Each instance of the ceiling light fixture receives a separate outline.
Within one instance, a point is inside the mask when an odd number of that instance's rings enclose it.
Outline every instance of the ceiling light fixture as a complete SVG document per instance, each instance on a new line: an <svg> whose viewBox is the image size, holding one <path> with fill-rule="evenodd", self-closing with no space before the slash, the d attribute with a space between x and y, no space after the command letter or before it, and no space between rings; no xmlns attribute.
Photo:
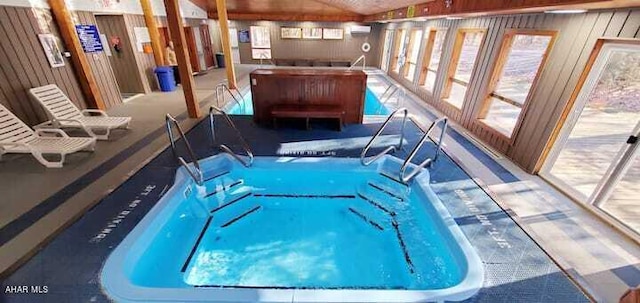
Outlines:
<svg viewBox="0 0 640 303"><path fill-rule="evenodd" d="M451 17L446 17L447 20L459 20L464 18L460 17L450 16Z"/></svg>
<svg viewBox="0 0 640 303"><path fill-rule="evenodd" d="M545 11L545 13L556 14L575 14L584 13L588 11L585 9L561 9L559 10L555 10Z"/></svg>

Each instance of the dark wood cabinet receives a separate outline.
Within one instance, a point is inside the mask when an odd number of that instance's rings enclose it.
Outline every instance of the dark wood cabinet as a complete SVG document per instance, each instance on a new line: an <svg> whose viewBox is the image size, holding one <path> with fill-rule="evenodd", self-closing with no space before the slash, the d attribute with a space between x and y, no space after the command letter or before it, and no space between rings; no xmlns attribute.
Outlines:
<svg viewBox="0 0 640 303"><path fill-rule="evenodd" d="M252 99L254 111L254 121L259 124L270 125L273 119L270 112L272 107L276 105L338 105L344 110L343 122L347 124L362 123L367 76L363 71L336 70L298 69L257 69L250 74L251 82Z"/></svg>

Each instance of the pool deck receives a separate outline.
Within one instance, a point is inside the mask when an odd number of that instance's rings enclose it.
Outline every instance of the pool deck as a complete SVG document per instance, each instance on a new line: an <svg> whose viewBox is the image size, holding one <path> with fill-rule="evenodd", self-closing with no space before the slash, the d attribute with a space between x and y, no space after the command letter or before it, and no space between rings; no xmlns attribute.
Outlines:
<svg viewBox="0 0 640 303"><path fill-rule="evenodd" d="M0 298L10 302L38 301L99 302L106 301L106 297L99 291L98 272L107 255L144 215L172 181L175 163L165 152L137 173L132 174L168 143L162 131L162 113L171 112L178 116L187 128L198 122L184 117L181 96L175 93L169 102L162 103L162 93L137 98L111 112L130 114L133 106L137 107L141 117L150 116L148 102L158 102L160 108L153 107L159 116L149 117L132 132L114 142L105 142L102 148L108 150L87 159L82 157L72 159L68 170L45 171L36 167L28 157L20 157L19 166L3 160L0 179L13 181L0 183L8 186L1 191L16 200L3 199L0 206L2 210L0 260L0 272L27 252L22 246L36 247L47 235L44 231L66 227L62 220L80 216L84 210L96 205L69 228L65 230L32 259L2 282L3 288L7 285L49 285L49 293L37 295L11 295ZM486 287L471 301L502 302L582 302L586 299L539 247L543 248L599 302L616 302L625 289L640 284L640 249L636 245L581 209L538 178L524 173L507 160L494 157L468 140L466 134L451 129L445 141L445 148L452 158L443 158L436 167L447 164L438 175L434 171L435 188L442 197L458 202L447 205L473 244L477 246L487 266ZM273 144L282 144L293 154L308 151L309 145L318 150L306 154L324 155L328 147L337 148L336 155L355 156L378 125L374 122L346 130L342 133L318 130L307 132L295 130L269 133L241 122L247 118L237 118L242 129L253 145L252 138L260 142L255 147L266 155L277 155L278 149ZM416 121L423 126L434 118L434 112L413 96L405 104L416 116ZM16 179L30 180L31 176L38 176L36 181L25 185L46 184L42 199L33 197L35 191L18 190ZM370 85L380 88L373 91L379 95L390 80L374 70L370 75ZM224 76L219 70L202 84L203 107L216 80ZM24 215L37 224L15 229L16 216ZM477 215L486 216L499 233L477 224ZM30 202L12 217L7 215L13 204ZM496 249L498 243L504 238L517 249ZM105 240L90 242L106 228L111 230ZM101 200L95 200L111 189L115 189L112 194ZM33 213L35 204L49 206ZM200 152L210 153L212 149L206 145ZM119 186L123 179L130 177L129 181ZM540 291L555 287L562 290ZM197 128L189 135L197 137ZM559 297L544 297L553 293ZM470 202L477 207L468 208Z"/></svg>

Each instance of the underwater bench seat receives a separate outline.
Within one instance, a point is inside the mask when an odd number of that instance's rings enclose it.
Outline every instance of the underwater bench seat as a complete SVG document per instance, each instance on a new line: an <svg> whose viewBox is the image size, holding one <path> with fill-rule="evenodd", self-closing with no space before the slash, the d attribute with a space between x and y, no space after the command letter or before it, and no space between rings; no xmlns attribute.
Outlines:
<svg viewBox="0 0 640 303"><path fill-rule="evenodd" d="M273 106L281 107L287 105L293 105L298 106L306 112L312 111L313 106L327 106L341 109L343 113L341 119L344 124L361 124L363 119L364 103L366 91L367 74L359 70L348 70L310 69L259 69L251 72L250 77L252 100L254 112L253 119L257 125L270 126L274 119ZM331 115L337 115L333 109ZM275 114L282 113L276 110Z"/></svg>
<svg viewBox="0 0 640 303"><path fill-rule="evenodd" d="M310 118L329 118L338 119L339 125L338 129L342 130L342 118L344 114L344 111L340 105L307 105L285 104L280 105L274 105L271 109L271 114L273 117L273 125L275 129L277 126L277 118L302 118L306 119L306 129L310 129L309 122Z"/></svg>

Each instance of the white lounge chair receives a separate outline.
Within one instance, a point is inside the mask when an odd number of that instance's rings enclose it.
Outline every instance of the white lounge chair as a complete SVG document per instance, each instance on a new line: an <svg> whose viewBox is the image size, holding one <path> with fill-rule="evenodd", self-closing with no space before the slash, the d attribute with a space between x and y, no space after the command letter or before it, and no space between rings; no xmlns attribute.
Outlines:
<svg viewBox="0 0 640 303"><path fill-rule="evenodd" d="M63 166L66 155L84 150L93 151L95 148L96 138L92 137L70 137L63 131L59 129L46 129L42 128L34 131L6 108L0 104L0 160L3 154L10 153L31 153L40 163L49 168L58 168ZM60 161L50 161L44 158L44 154L55 155L59 155ZM59 135L62 137L55 137Z"/></svg>
<svg viewBox="0 0 640 303"><path fill-rule="evenodd" d="M103 110L87 109L80 111L72 101L54 84L49 85L33 88L29 90L31 96L43 106L48 116L51 120L35 126L34 128L48 127L63 128L81 128L90 135L100 140L107 140L112 129L128 129L132 117L110 117ZM89 114L98 114L98 116L92 116Z"/></svg>

